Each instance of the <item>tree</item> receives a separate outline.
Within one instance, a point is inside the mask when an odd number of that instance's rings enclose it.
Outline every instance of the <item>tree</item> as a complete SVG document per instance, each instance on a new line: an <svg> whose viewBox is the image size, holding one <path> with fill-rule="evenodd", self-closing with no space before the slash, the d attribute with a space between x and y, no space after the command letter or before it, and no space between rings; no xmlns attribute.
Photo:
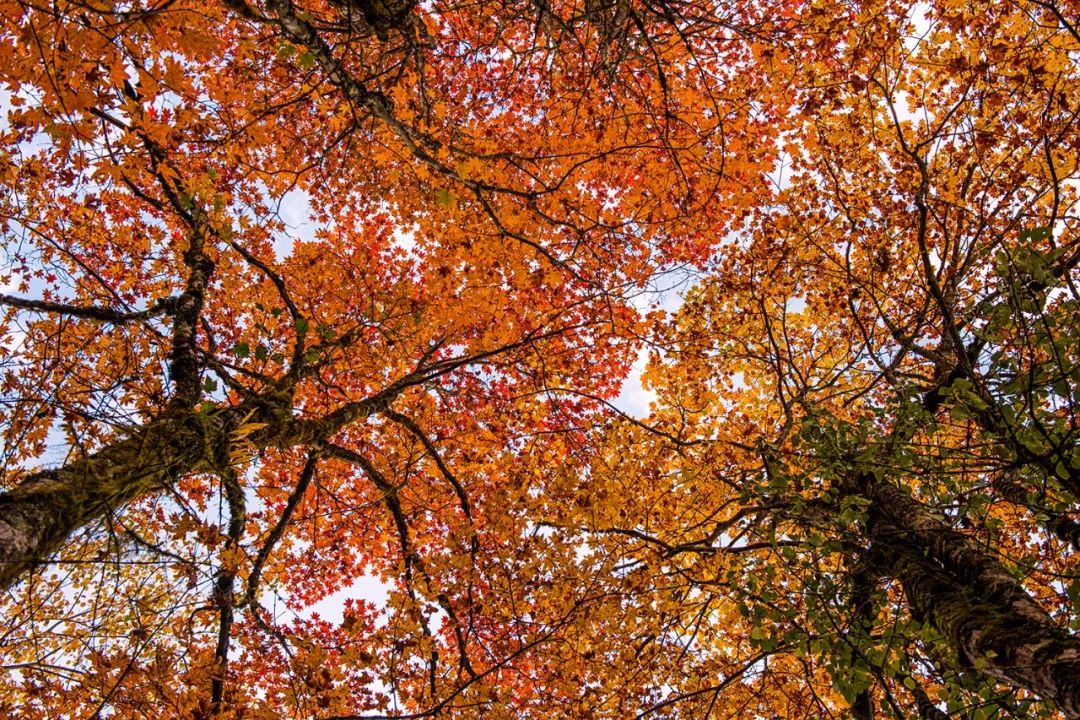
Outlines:
<svg viewBox="0 0 1080 720"><path fill-rule="evenodd" d="M708 255L711 221L736 212L714 199L748 195L774 160L761 79L726 84L721 64L744 65L752 47L733 32L773 33L769 7L713 11L709 8L320 2L4 3L1 47L7 109L2 168L5 265L3 403L5 493L0 498L0 582L11 589L5 641L5 709L29 717L157 714L185 717L300 716L487 708L510 717L548 692L534 655L604 600L588 592L588 564L543 532L527 510L546 470L571 461L634 358L641 323L631 304L659 268ZM334 626L299 611L369 574L390 585L384 612L354 598ZM307 204L312 235L288 227L288 203ZM506 689L532 673L537 689L509 702Z"/></svg>
<svg viewBox="0 0 1080 720"><path fill-rule="evenodd" d="M3 164L7 305L3 388L5 492L0 498L0 579L10 587L2 655L10 673L0 703L24 717L585 717L1080 716L1075 625L1077 527L1075 214L1077 9L1063 4L748 3L309 3L222 3L4 5L1 66L9 96ZM649 418L627 418L610 406L642 342L655 349L646 378L659 397ZM383 607L353 596L333 623L310 614L312 606L370 574L386 584ZM673 269L695 280L672 316L635 309ZM312 218L311 234L286 224L298 202Z"/></svg>
<svg viewBox="0 0 1080 720"><path fill-rule="evenodd" d="M611 485L649 487L630 508L623 497L596 519L574 515L559 522L589 527L641 577L670 578L672 591L653 585L679 641L703 668L662 702L693 718L755 702L760 715L822 716L846 707L850 717L1077 717L1080 712L1080 642L1075 634L1078 471L1075 199L1077 86L1075 9L1049 3L919 7L861 2L843 13L810 10L802 30L808 50L794 92L784 174L751 213L743 235L722 250L660 336L650 376L661 401L651 419L617 428L609 451L593 470ZM756 675L733 692L728 677Z"/></svg>

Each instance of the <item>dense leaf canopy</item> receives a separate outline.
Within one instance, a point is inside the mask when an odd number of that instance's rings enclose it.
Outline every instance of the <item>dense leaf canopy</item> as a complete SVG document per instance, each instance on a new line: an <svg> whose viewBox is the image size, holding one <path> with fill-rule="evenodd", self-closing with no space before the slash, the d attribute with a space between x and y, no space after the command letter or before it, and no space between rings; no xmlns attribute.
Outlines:
<svg viewBox="0 0 1080 720"><path fill-rule="evenodd" d="M473 2L389 0L0 0L0 586L0 713L19 718L810 718L1080 718L1080 277L1080 126L1080 5L1072 0L849 0L602 0ZM640 381L652 406L631 414L625 394Z"/></svg>

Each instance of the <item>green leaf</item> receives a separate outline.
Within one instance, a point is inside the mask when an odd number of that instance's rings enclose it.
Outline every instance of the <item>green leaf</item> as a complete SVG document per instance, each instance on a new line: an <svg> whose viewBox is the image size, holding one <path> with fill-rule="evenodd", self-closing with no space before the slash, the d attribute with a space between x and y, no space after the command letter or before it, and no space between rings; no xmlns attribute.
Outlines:
<svg viewBox="0 0 1080 720"><path fill-rule="evenodd" d="M232 351L237 357L246 358L250 355L250 345L246 342L238 342L233 346Z"/></svg>
<svg viewBox="0 0 1080 720"><path fill-rule="evenodd" d="M1080 604L1080 578L1074 578L1066 588L1067 594L1074 605Z"/></svg>
<svg viewBox="0 0 1080 720"><path fill-rule="evenodd" d="M450 192L439 187L435 192L435 199L437 204L442 207L449 207L455 201L455 196Z"/></svg>
<svg viewBox="0 0 1080 720"><path fill-rule="evenodd" d="M203 387L206 392L213 392L218 389L218 385L217 381L210 377L206 377L203 383Z"/></svg>
<svg viewBox="0 0 1080 720"><path fill-rule="evenodd" d="M254 355L257 360L261 361L265 361L268 357L268 353L267 348L261 344L256 347Z"/></svg>
<svg viewBox="0 0 1080 720"><path fill-rule="evenodd" d="M1040 226L1042 227L1030 228L1021 230L1019 234L1019 238L1021 241L1030 240L1036 241L1043 240L1049 237L1051 233L1051 227L1047 226Z"/></svg>
<svg viewBox="0 0 1080 720"><path fill-rule="evenodd" d="M764 629L759 626L751 628L750 637L759 648L768 653L776 647L777 641L770 637L768 633Z"/></svg>

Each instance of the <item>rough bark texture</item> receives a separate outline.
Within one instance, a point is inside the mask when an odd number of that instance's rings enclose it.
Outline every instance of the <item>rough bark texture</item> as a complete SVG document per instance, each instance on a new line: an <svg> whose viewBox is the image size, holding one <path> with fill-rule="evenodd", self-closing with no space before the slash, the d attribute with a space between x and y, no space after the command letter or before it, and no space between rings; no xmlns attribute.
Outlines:
<svg viewBox="0 0 1080 720"><path fill-rule="evenodd" d="M204 414L188 410L169 410L166 415L91 455L70 461L61 467L33 473L8 492L0 494L0 590L11 585L29 569L55 553L71 535L84 526L101 520L107 513L152 492L160 491L187 474L222 470L229 465L231 450L238 441L250 448L317 446L342 428L382 411L405 389L416 383L411 375L368 398L343 405L322 418L295 419L291 411L291 398L271 396ZM240 438L233 433L246 423L253 430Z"/></svg>
<svg viewBox="0 0 1080 720"><path fill-rule="evenodd" d="M873 502L867 529L881 562L880 570L901 583L914 617L931 625L945 637L962 663L1001 682L1026 689L1056 704L1068 718L1080 718L1080 640L1057 625L1008 570L969 537L951 528L921 503L893 485L869 480L863 487L866 494Z"/></svg>
<svg viewBox="0 0 1080 720"><path fill-rule="evenodd" d="M1047 618L1041 621L1028 617L1025 608L990 600L975 587L962 584L913 547L897 546L891 549L891 570L902 585L914 615L931 625L947 639L963 663L993 678L1011 685L1026 688L1055 703L1068 718L1080 718L1080 642Z"/></svg>
<svg viewBox="0 0 1080 720"><path fill-rule="evenodd" d="M31 567L57 551L66 539L82 526L147 493L164 488L181 476L208 467L209 449L219 445L223 436L223 420L188 413L181 419L164 419L152 422L127 439L113 443L95 454L74 460L59 468L35 472L12 490L0 496L0 587L7 587Z"/></svg>
<svg viewBox="0 0 1080 720"><path fill-rule="evenodd" d="M924 505L894 485L886 482L872 482L866 492L874 502L873 508L885 521L874 531L876 542L887 541L890 530L895 536L892 541L911 542L928 556L934 558L961 584L978 589L981 595L1010 607L1022 616L1038 622L1050 621L1045 611L1023 588L1017 579L1001 563L970 537L954 529L933 513Z"/></svg>

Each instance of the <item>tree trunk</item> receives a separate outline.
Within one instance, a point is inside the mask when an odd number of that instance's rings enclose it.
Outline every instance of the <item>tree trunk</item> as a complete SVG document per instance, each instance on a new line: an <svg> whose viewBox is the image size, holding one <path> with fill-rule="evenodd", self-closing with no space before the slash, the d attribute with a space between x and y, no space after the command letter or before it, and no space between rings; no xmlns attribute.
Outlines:
<svg viewBox="0 0 1080 720"><path fill-rule="evenodd" d="M995 679L1013 686L1026 688L1046 700L1054 702L1067 718L1080 718L1080 641L1058 626L1047 615L1042 622L1030 618L1022 608L1002 604L979 592L979 588L963 584L914 547L895 543L886 554L893 576L901 583L914 616L932 626L948 640L962 663Z"/></svg>
<svg viewBox="0 0 1080 720"><path fill-rule="evenodd" d="M322 417L300 419L293 417L289 396L269 394L236 406L201 413L182 409L169 411L131 434L128 438L111 443L94 454L71 460L62 467L34 472L9 491L0 494L0 590L8 587L29 569L57 551L70 536L85 525L101 520L107 513L145 495L163 490L181 477L200 472L219 472L232 465L231 451L238 442L248 448L316 446L346 426L382 411L405 389L417 383L410 376L365 399L345 404Z"/></svg>
<svg viewBox="0 0 1080 720"><path fill-rule="evenodd" d="M889 483L866 479L862 492L873 501L868 517L868 532L883 572L901 583L914 617L931 625L945 637L962 663L1001 682L1026 689L1057 705L1068 718L1080 718L1080 641L1056 623L1003 565L983 550L972 538L954 529L930 512L926 506Z"/></svg>
<svg viewBox="0 0 1080 720"><path fill-rule="evenodd" d="M213 452L225 437L226 418L185 413L178 419L170 417L152 421L130 437L110 444L96 453L69 462L59 468L40 471L29 476L13 489L0 495L0 588L8 587L33 565L49 557L79 528L144 495L165 488L181 476L212 467Z"/></svg>

